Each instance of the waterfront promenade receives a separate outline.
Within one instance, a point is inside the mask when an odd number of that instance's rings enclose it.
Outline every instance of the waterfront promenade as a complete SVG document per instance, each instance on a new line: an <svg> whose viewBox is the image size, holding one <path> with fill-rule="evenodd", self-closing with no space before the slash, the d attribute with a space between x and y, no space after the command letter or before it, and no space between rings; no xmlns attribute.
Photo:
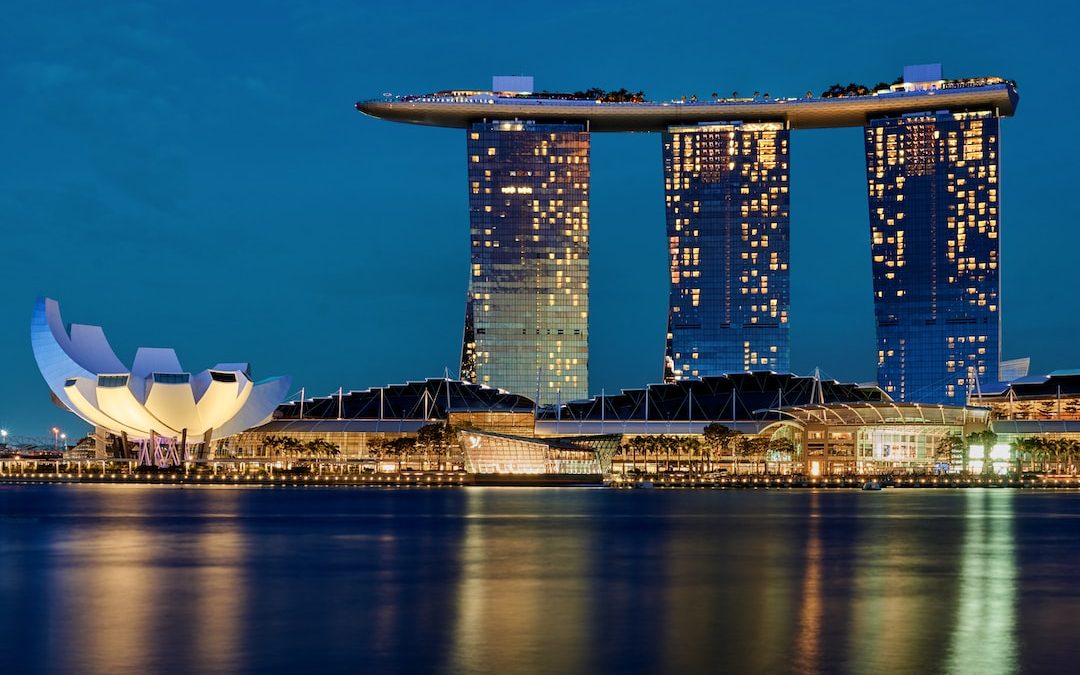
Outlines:
<svg viewBox="0 0 1080 675"><path fill-rule="evenodd" d="M13 466L9 461L0 463L0 485L35 484L78 484L167 485L190 486L239 485L281 487L310 486L365 487L412 487L423 488L485 486L519 486L536 487L587 486L623 489L647 487L665 489L859 489L869 480L881 481L883 487L906 488L971 488L1080 489L1080 476L1072 475L901 475L897 476L855 475L811 477L799 474L781 475L701 476L685 474L646 474L629 477L620 475L576 479L572 476L475 475L462 471L428 471L364 472L354 465L326 463L302 471L274 469L272 465L229 466L227 471L220 466L198 465L184 469L134 468L126 463L118 465L94 461L49 463L38 465L25 461Z"/></svg>

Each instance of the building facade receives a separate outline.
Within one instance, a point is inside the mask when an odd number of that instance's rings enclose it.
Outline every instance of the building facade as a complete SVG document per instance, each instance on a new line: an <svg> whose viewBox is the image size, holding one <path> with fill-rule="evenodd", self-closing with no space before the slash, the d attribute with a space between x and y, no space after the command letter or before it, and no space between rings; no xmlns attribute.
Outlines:
<svg viewBox="0 0 1080 675"><path fill-rule="evenodd" d="M469 428L458 433L466 472L477 474L590 475L600 476L610 471L612 458L619 444L619 435L572 437L563 437L556 439L542 439L494 433Z"/></svg>
<svg viewBox="0 0 1080 675"><path fill-rule="evenodd" d="M997 382L1000 357L1000 272L999 265L1000 153L999 119L990 111L921 113L871 120L865 130L879 385L896 400L962 404L978 382Z"/></svg>
<svg viewBox="0 0 1080 675"><path fill-rule="evenodd" d="M539 124L515 121L473 124L467 132L471 251L471 263L461 364L461 379L537 398L540 404L582 398L588 394L589 258L589 218L590 136L582 124Z"/></svg>
<svg viewBox="0 0 1080 675"><path fill-rule="evenodd" d="M789 266L789 131L780 123L734 123L673 127L662 135L667 232L670 262L669 314L665 361L665 381L721 375L727 373L756 370L790 371L788 316L790 301Z"/></svg>

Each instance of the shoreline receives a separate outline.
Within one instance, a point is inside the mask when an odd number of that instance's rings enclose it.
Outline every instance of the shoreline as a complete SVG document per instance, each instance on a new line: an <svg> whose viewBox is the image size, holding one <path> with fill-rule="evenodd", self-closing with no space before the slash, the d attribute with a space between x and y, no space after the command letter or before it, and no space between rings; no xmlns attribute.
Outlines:
<svg viewBox="0 0 1080 675"><path fill-rule="evenodd" d="M615 489L638 489L644 487L659 489L862 489L863 484L880 477L862 476L815 478L783 476L748 476L713 479L682 477L653 477L630 480L609 479L605 480L543 477L475 475L459 473L336 475L263 475L253 474L179 475L167 472L155 473L94 472L90 474L73 472L0 474L0 485L83 484L112 485L241 486L287 487L419 487L442 488L483 487L600 487ZM896 478L883 484L884 488L960 489L973 488L1057 489L1080 489L1080 476L1028 478L986 477L911 477Z"/></svg>

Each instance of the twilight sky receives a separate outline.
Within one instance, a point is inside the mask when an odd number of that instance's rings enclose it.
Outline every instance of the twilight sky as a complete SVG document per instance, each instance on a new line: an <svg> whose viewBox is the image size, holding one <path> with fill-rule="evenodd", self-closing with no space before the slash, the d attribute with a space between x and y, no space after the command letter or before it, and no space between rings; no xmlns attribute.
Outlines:
<svg viewBox="0 0 1080 675"><path fill-rule="evenodd" d="M1019 81L1019 115L1002 123L1004 358L1031 355L1033 372L1080 366L1074 345L1080 326L1076 297L1078 137L1066 125L1080 104L1074 10L1068 2L779 2L769 4L685 3L671 13L658 1L513 3L423 1L373 2L41 2L6 6L0 26L0 147L6 160L0 164L0 425L17 435L43 436L54 423L78 437L87 425L52 406L30 351L27 325L36 295L58 298L68 322L102 324L122 360L129 362L138 346L173 346L191 372L225 361L250 361L257 378L287 373L314 395L456 372L468 267L465 131L387 123L363 117L351 105L384 92L419 93L446 88L487 88L492 74L533 74L540 89L573 90L591 87L643 89L651 99L758 91L792 97L836 83L892 81L906 63L943 62L947 78L996 74ZM860 129L795 132L791 144L792 364L800 374L819 366L829 377L866 382L876 377L868 225ZM591 389L614 390L660 380L667 297L660 138L650 134L595 134L592 153Z"/></svg>

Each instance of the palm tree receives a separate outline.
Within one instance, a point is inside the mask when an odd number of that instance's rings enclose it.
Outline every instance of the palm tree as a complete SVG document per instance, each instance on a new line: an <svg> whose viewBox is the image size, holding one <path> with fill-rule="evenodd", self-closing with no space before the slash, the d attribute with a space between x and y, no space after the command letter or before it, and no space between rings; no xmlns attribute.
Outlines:
<svg viewBox="0 0 1080 675"><path fill-rule="evenodd" d="M661 441L666 452L666 471L669 475L672 471L672 454L675 453L677 462L681 460L681 455L682 445L678 437L666 435L661 435Z"/></svg>
<svg viewBox="0 0 1080 675"><path fill-rule="evenodd" d="M336 456L340 454L340 450L337 445L322 438L317 438L301 444L302 453L317 456Z"/></svg>
<svg viewBox="0 0 1080 675"><path fill-rule="evenodd" d="M969 457L968 451L971 445L979 445L983 446L984 452L982 467L983 473L988 473L992 471L993 467L993 463L990 458L990 454L994 445L997 443L998 435L988 429L980 432L973 432L966 437L965 452L965 466Z"/></svg>
<svg viewBox="0 0 1080 675"><path fill-rule="evenodd" d="M706 467L706 462L708 451L701 439L697 437L690 437L686 439L690 449L691 454L698 456L698 475L704 475Z"/></svg>
<svg viewBox="0 0 1080 675"><path fill-rule="evenodd" d="M625 462L626 452L630 451L631 461L631 470L636 473L639 471L637 459L638 453L644 451L644 441L643 437L639 435L631 438L622 445L624 453L624 473L626 473L625 468Z"/></svg>

